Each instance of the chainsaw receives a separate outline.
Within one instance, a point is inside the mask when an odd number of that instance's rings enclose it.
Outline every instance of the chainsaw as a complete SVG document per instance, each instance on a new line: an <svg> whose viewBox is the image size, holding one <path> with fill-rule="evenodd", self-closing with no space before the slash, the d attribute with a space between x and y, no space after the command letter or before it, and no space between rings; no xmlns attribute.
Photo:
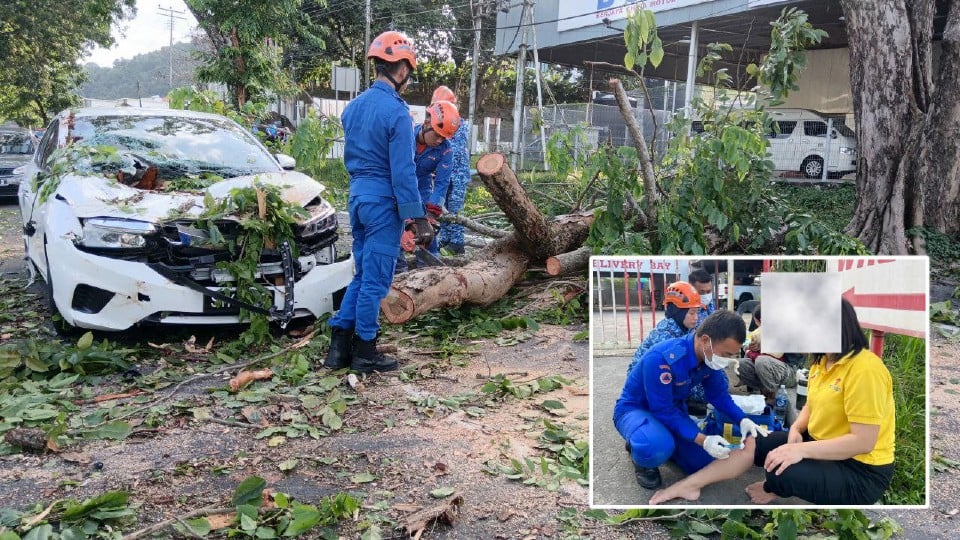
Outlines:
<svg viewBox="0 0 960 540"><path fill-rule="evenodd" d="M408 228L404 230L401 239L401 248L406 252L415 254L418 259L426 261L431 266L445 266L445 263L438 257L429 251L426 244L433 240L423 243L418 243L414 230ZM439 228L439 224L434 219L430 218L429 221L436 233Z"/></svg>

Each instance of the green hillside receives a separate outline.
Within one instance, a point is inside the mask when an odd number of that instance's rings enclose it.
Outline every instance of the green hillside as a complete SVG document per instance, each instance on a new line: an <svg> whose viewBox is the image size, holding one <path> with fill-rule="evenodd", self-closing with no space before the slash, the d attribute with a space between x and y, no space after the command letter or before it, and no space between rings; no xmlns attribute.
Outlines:
<svg viewBox="0 0 960 540"><path fill-rule="evenodd" d="M80 94L85 98L104 99L112 99L137 96L137 82L140 82L140 95L144 97L156 95L165 96L172 87L169 83L170 69L169 46L159 50L139 55L129 59L117 60L112 67L102 67L89 62L85 67L89 79L81 88ZM193 57L195 47L189 42L173 44L173 87L177 87L194 84L194 71L198 63Z"/></svg>

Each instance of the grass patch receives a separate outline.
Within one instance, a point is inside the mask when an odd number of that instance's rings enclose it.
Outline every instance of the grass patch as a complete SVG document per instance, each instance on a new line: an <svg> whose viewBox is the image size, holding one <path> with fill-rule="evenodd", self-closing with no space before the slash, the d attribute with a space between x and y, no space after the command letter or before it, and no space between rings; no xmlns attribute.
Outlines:
<svg viewBox="0 0 960 540"><path fill-rule="evenodd" d="M832 229L841 232L852 218L855 207L856 187L851 184L839 184L835 186L816 186L782 183L777 185L776 190L788 205L802 212L810 215Z"/></svg>
<svg viewBox="0 0 960 540"><path fill-rule="evenodd" d="M925 376L925 341L918 338L896 335L887 335L885 341L884 362L889 369L894 382L894 393L896 412L896 434L895 472L890 487L882 498L882 504L911 505L923 504L926 478L925 455Z"/></svg>

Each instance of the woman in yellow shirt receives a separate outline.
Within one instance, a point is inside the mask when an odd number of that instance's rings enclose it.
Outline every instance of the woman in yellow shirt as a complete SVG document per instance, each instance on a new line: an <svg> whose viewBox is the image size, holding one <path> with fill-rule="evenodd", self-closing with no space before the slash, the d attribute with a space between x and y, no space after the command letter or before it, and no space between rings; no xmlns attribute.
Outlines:
<svg viewBox="0 0 960 540"><path fill-rule="evenodd" d="M816 504L831 505L869 505L878 501L891 482L894 468L895 408L890 374L880 358L871 352L852 305L842 299L842 352L821 355L810 370L807 402L788 432L774 432L765 437L744 439L744 449L732 451L727 459L715 461L700 471L654 494L649 504L658 504L676 498L698 500L702 486L737 477L753 465L765 467L766 479L747 486L746 491L755 504L769 504L778 497L795 496Z"/></svg>

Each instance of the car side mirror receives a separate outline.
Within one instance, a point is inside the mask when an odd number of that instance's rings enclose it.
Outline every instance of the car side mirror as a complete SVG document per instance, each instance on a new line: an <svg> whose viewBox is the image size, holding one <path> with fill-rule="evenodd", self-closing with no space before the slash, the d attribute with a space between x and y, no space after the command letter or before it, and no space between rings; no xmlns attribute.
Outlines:
<svg viewBox="0 0 960 540"><path fill-rule="evenodd" d="M838 133L836 129L831 129L831 138L835 139L838 137Z"/></svg>
<svg viewBox="0 0 960 540"><path fill-rule="evenodd" d="M274 155L279 165L285 170L295 170L296 164L296 160L292 157L288 155L280 153L274 154Z"/></svg>

